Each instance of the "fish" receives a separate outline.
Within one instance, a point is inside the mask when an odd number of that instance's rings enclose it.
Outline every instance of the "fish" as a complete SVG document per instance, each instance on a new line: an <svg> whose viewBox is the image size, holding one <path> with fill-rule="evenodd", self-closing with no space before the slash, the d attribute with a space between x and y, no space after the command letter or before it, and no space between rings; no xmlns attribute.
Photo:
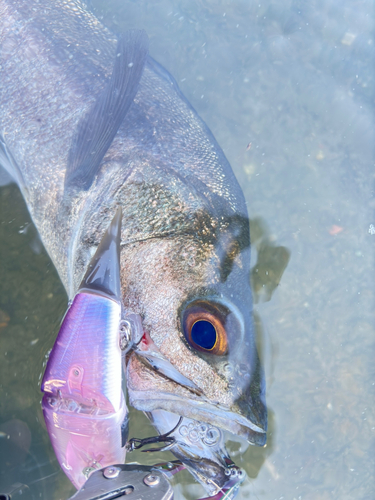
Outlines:
<svg viewBox="0 0 375 500"><path fill-rule="evenodd" d="M83 486L92 471L117 463L121 463L125 461L129 416L122 387L122 354L120 346L121 296L119 277L119 248L121 213L119 209L97 249L79 289L67 311L47 363L41 386L43 394L42 407L47 429L57 458L61 467L73 484L78 489Z"/></svg>
<svg viewBox="0 0 375 500"><path fill-rule="evenodd" d="M183 420L174 433L175 445L171 450L205 486L209 494L215 494L225 485L232 468L221 436L212 448L202 437L199 446L182 432L186 422L196 428L207 423L217 436L229 431L260 447L266 443L267 417L264 375L256 347L250 281L250 241L248 213L244 196L226 157L209 129L182 93L173 77L148 54L148 35L142 30L130 30L116 37L77 0L36 1L28 0L0 0L0 163L17 182L45 247L71 300L76 296L91 261L119 207L122 211L120 254L121 301L123 310L141 318L143 333L124 358L129 403L135 408L146 413L162 435L172 429L180 416ZM204 461L199 460L197 449L205 449Z"/></svg>

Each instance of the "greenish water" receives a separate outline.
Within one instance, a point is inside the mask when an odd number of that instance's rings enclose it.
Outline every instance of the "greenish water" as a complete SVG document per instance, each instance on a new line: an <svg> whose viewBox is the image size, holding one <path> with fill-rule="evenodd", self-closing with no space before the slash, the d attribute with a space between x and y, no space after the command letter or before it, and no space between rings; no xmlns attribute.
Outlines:
<svg viewBox="0 0 375 500"><path fill-rule="evenodd" d="M246 469L248 478L240 490L239 498L307 500L370 500L375 497L374 330L374 235L368 231L374 222L374 2L353 0L271 1L260 2L219 0L157 1L108 1L91 3L106 24L118 32L131 27L145 28L150 37L150 54L172 73L182 90L211 129L228 158L245 193L252 225L255 311L267 378L267 399L270 423L267 448L259 449L230 438L228 446L235 461ZM67 297L50 260L43 250L16 185L0 187L0 484L17 481L28 484L37 497L63 499L75 491L58 467L45 429L40 406L40 378L66 308ZM177 477L175 498L197 498L203 491L185 474ZM152 432L145 416L132 413L131 435L144 435ZM140 454L127 458L151 463L169 458L167 454L149 457Z"/></svg>

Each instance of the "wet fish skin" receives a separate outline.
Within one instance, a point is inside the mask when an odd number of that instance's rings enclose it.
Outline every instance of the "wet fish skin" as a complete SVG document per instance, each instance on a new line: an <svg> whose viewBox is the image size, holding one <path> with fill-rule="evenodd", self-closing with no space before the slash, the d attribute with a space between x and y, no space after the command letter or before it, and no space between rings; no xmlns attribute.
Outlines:
<svg viewBox="0 0 375 500"><path fill-rule="evenodd" d="M252 443L264 445L267 420L264 396L264 378L255 347L251 292L249 283L250 253L247 209L242 192L222 151L209 130L180 92L174 79L150 57L146 60L136 96L88 189L65 184L70 152L80 126L109 83L116 54L117 41L79 2L58 0L52 4L18 1L0 0L0 38L1 52L0 127L7 153L8 167L17 178L33 219L70 297L74 297L93 254L118 207L122 206L121 263L122 300L125 308L141 315L144 327L158 352L199 389L194 393L142 363L136 353L130 356L127 372L131 404L144 411L166 410L194 419L208 422L245 437ZM197 303L215 309L223 322L228 336L228 350L222 357L196 351L186 341L183 329L183 316Z"/></svg>
<svg viewBox="0 0 375 500"><path fill-rule="evenodd" d="M79 290L68 309L49 358L41 386L43 393L42 407L48 432L56 455L63 470L77 489L83 485L91 471L116 463L123 463L125 459L128 417L128 412L122 388L122 355L119 343L119 329L121 318L121 296L119 278L119 247L121 211L119 210L103 238L88 268Z"/></svg>

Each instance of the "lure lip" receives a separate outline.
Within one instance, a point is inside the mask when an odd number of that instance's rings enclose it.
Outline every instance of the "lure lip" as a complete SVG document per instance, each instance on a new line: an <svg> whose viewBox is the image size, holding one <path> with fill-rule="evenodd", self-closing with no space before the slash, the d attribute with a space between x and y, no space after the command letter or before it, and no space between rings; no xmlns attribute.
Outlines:
<svg viewBox="0 0 375 500"><path fill-rule="evenodd" d="M121 303L120 263L120 251L121 233L122 211L121 206L119 206L113 219L98 246L95 253L88 266L77 293L84 292L89 292L105 296L120 303Z"/></svg>

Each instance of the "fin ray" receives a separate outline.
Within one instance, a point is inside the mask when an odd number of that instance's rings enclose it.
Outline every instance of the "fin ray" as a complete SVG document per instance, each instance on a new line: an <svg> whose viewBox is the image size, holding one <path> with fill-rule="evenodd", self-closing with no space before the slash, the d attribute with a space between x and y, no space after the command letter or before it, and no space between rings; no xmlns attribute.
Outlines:
<svg viewBox="0 0 375 500"><path fill-rule="evenodd" d="M129 30L119 39L113 71L110 79L106 87L80 124L69 155L68 165L65 177L65 188L74 187L85 190L89 189L96 175L99 171L101 163L128 111L136 95L145 64L148 52L148 38L146 32L142 30Z"/></svg>

